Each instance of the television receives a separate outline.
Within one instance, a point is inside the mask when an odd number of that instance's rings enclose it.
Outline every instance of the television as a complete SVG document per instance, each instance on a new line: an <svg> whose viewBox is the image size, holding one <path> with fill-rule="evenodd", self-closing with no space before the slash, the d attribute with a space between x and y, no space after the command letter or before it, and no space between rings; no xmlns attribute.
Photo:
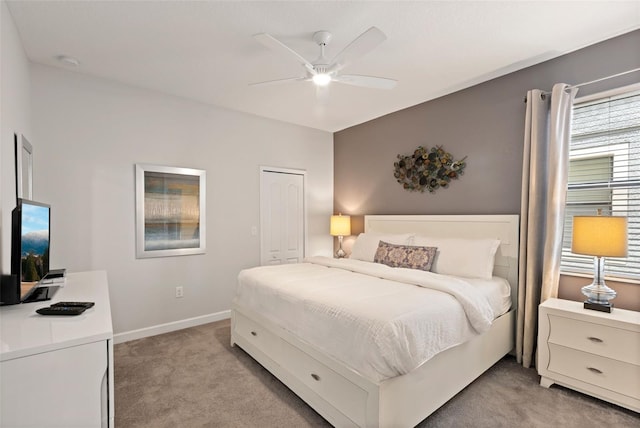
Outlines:
<svg viewBox="0 0 640 428"><path fill-rule="evenodd" d="M35 201L19 198L16 206L12 212L11 267L11 275L17 279L18 297L18 302L26 302L50 299L58 287L44 287L39 283L50 271L50 228L51 210L49 205Z"/></svg>

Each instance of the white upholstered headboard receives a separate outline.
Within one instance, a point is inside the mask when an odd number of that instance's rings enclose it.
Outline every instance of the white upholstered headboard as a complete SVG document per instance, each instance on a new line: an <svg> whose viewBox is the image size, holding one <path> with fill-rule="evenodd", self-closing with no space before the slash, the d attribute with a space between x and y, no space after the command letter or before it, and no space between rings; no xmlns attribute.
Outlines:
<svg viewBox="0 0 640 428"><path fill-rule="evenodd" d="M435 237L474 238L496 238L502 241L495 256L494 275L506 278L511 286L512 307L517 308L518 266L519 244L519 215L367 215L365 219L365 232L394 233L412 233Z"/></svg>

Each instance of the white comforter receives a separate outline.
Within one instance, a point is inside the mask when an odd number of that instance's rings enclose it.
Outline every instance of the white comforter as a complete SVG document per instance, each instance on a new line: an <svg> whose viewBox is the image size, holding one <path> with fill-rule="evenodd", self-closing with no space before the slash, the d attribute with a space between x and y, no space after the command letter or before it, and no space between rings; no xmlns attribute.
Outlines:
<svg viewBox="0 0 640 428"><path fill-rule="evenodd" d="M416 270L397 268L355 260L312 257L299 264L266 266L243 270L239 275L234 304L254 310L323 352L328 354L375 382L410 372L439 352L464 342L489 329L497 314L485 295L464 279Z"/></svg>

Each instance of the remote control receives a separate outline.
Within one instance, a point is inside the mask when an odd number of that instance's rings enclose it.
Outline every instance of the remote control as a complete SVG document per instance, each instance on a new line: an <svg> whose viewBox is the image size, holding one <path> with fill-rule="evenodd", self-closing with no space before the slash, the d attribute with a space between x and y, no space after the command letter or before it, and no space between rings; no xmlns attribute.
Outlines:
<svg viewBox="0 0 640 428"><path fill-rule="evenodd" d="M51 270L47 273L46 273L42 279L48 279L65 277L66 275L66 269L53 269L55 270Z"/></svg>
<svg viewBox="0 0 640 428"><path fill-rule="evenodd" d="M62 301L64 302L58 302L51 305L51 307L62 307L60 306L69 307L79 307L87 309L92 307L94 306L94 302L68 302Z"/></svg>
<svg viewBox="0 0 640 428"><path fill-rule="evenodd" d="M36 310L36 312L42 315L78 315L84 312L87 308L79 307L73 307L59 306L55 307L51 306L42 308Z"/></svg>

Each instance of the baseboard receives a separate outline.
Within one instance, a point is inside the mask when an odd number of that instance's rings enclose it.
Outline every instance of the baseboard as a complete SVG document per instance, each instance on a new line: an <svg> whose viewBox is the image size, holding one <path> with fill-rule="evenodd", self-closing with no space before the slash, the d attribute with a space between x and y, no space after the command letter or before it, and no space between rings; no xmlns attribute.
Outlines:
<svg viewBox="0 0 640 428"><path fill-rule="evenodd" d="M114 334L114 344L122 343L134 340L157 335L179 330L200 325L222 320L230 318L230 310L226 310L220 312L191 318L158 325L135 330Z"/></svg>

